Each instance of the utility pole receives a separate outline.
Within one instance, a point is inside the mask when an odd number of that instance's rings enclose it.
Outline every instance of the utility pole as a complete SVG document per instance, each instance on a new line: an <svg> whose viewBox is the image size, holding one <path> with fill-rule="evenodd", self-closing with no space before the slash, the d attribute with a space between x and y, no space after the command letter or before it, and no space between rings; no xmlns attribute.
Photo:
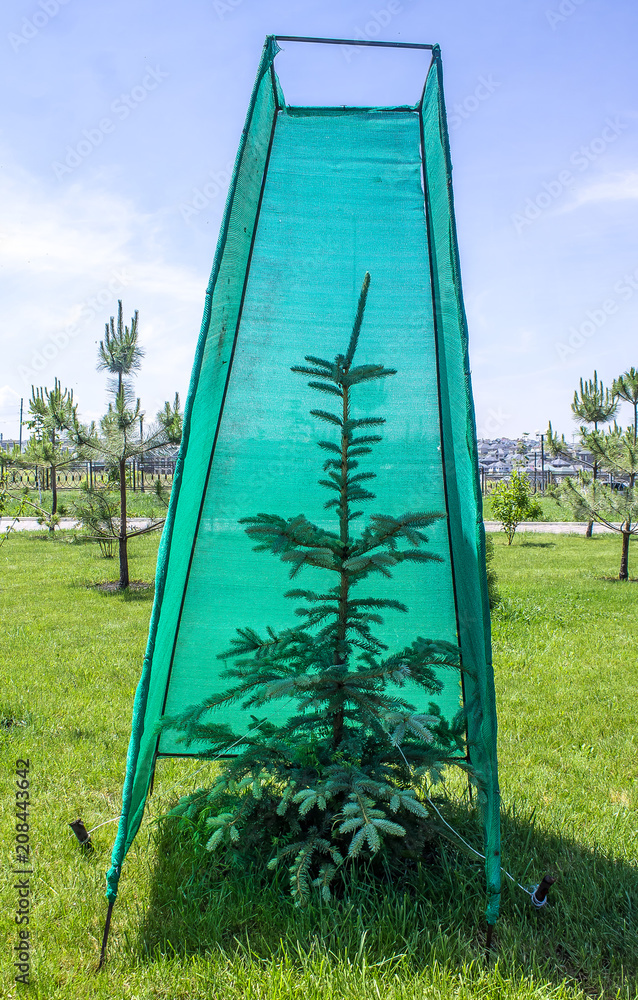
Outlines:
<svg viewBox="0 0 638 1000"><path fill-rule="evenodd" d="M545 493L545 484L544 461L544 434L541 433L540 437L541 445L541 470L542 488L542 492Z"/></svg>
<svg viewBox="0 0 638 1000"><path fill-rule="evenodd" d="M138 467L140 478L140 486L141 492L145 492L144 481L144 463L143 440L143 414L140 414L140 443L141 449L138 461Z"/></svg>
<svg viewBox="0 0 638 1000"><path fill-rule="evenodd" d="M20 416L19 439L19 448L20 454L22 451L22 437L23 415L23 398L21 398L20 407Z"/></svg>

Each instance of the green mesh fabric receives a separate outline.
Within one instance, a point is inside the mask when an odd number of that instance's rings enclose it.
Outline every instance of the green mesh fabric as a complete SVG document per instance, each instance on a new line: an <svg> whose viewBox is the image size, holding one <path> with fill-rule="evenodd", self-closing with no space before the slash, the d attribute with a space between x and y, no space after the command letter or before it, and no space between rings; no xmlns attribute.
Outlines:
<svg viewBox="0 0 638 1000"><path fill-rule="evenodd" d="M170 730L156 736L159 717L174 714L227 687L217 654L226 648L238 627L281 629L291 625L291 602L282 597L290 585L286 565L253 549L238 519L264 512L290 517L300 513L333 529L335 517L323 510L316 422L308 412L318 404L306 380L289 372L307 353L332 358L347 342L364 273L370 271L371 283L358 351L358 363L382 363L397 370L397 376L361 388L358 415L384 414L383 442L376 447L372 512L445 511L448 516L429 530L429 549L441 556L441 563L402 565L391 580L375 581L375 595L402 600L410 614L387 613L380 635L393 650L408 644L418 635L460 643L466 673L462 689L453 671L441 672L440 710L450 720L464 702L470 757L480 777L484 820L490 924L497 918L500 881L496 732L482 521L473 412L450 183L450 168L438 52L436 48L420 105L400 108L287 107L273 68L277 45L273 37L266 42L240 146L210 282L185 415L185 431L158 563L156 595L142 676L136 696L121 819L108 878L108 897L114 900L122 862L139 826L157 756L193 755L206 747L185 747ZM250 715L238 704L214 721L228 722L240 733L249 729ZM269 705L269 719L282 722L291 712L290 702ZM325 586L319 569L304 569L303 587Z"/></svg>

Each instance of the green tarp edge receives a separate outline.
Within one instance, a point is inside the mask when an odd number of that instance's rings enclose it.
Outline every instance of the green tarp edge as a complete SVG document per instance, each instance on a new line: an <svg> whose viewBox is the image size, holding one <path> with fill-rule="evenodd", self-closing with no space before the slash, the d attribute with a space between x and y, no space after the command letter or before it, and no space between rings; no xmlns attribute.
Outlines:
<svg viewBox="0 0 638 1000"><path fill-rule="evenodd" d="M146 711L155 645L165 588L172 536L183 478L184 464L189 442L192 413L200 377L211 317L213 295L223 256L231 219L239 172L262 80L268 72L279 49L273 36L268 36L265 43L236 158L205 301L205 306L185 408L182 441L176 466L169 507L158 553L155 594L149 629L149 636L140 679L134 701L131 736L127 756L121 816L111 858L111 865L106 876L106 896L110 903L116 900L122 863L140 826L154 767L154 752L144 761L140 761L140 752L145 729ZM154 741L154 733L147 733L147 737ZM144 773L140 774L140 764L144 765Z"/></svg>
<svg viewBox="0 0 638 1000"><path fill-rule="evenodd" d="M469 758L479 777L479 801L483 819L485 864L488 899L485 919L492 925L499 915L501 883L500 802L497 767L497 722L491 646L491 628L485 564L485 540L468 347L468 333L461 286L459 257L453 200L452 172L442 80L440 50L435 46L432 65L425 86L422 114L438 132L441 154L438 173L431 161L432 144L424 143L424 162L428 219L434 230L430 246L433 269L433 307L439 327L438 346L438 363L442 409L442 437L448 487L448 512L453 563L467 567L472 556L469 542L476 550L476 573L464 572L456 587L459 636L464 662L470 661L473 672L465 677L465 707L467 715ZM463 522L457 480L462 467L472 491L474 523ZM463 407L452 408L450 389L458 384L463 386ZM467 582L473 578L478 585L478 591L471 592ZM451 274L446 286L442 273L449 264ZM438 214L431 205L435 198L442 204ZM451 431L454 419L457 423L457 433ZM448 313L442 307L447 297ZM442 231L436 232L437 218Z"/></svg>

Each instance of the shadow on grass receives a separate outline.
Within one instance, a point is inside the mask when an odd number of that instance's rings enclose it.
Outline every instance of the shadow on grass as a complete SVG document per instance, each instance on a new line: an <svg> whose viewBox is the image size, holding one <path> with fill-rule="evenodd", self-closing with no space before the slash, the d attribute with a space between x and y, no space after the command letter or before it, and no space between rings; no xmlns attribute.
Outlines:
<svg viewBox="0 0 638 1000"><path fill-rule="evenodd" d="M118 581L101 581L96 583L82 584L86 589L93 590L107 597L113 598L118 597L125 603L144 602L152 601L154 597L155 587L154 582L138 581L131 581L129 588L121 588Z"/></svg>
<svg viewBox="0 0 638 1000"><path fill-rule="evenodd" d="M220 950L229 958L249 955L266 962L285 958L303 966L310 956L370 966L396 963L406 977L439 963L453 972L474 960L477 976L484 965L484 876L482 862L440 839L433 861L406 869L394 883L374 881L364 872L351 876L344 897L329 905L316 900L301 910L290 899L285 868L273 875L254 869L223 868L218 860L193 840L193 833L171 819L160 824L156 836L156 864L150 902L136 945L147 962L169 952L184 955ZM508 814L502 820L503 855L517 882L531 888L549 871L559 878L546 908L535 911L527 894L504 877L501 917L496 927L495 940L500 972L516 979L533 976L555 986L567 979L594 995L610 995L638 974L638 931L634 918L638 908L638 871L624 861L611 859L575 841L539 830L531 818ZM444 807L449 820L471 844L481 845L478 819L463 807L447 802Z"/></svg>
<svg viewBox="0 0 638 1000"><path fill-rule="evenodd" d="M556 547L556 542L533 542L525 541L521 542L519 547L527 547L548 548L552 548Z"/></svg>
<svg viewBox="0 0 638 1000"><path fill-rule="evenodd" d="M33 531L21 531L16 533L29 542L33 543L37 542L39 543L46 542L52 544L60 544L76 546L81 546L88 545L95 546L95 540L77 533L72 529L57 529L52 533L45 528L41 530Z"/></svg>

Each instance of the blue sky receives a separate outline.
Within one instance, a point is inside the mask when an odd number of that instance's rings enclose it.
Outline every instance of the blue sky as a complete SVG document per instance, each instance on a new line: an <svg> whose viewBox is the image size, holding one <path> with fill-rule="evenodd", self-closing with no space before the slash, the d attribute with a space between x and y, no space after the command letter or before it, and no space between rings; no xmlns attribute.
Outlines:
<svg viewBox="0 0 638 1000"><path fill-rule="evenodd" d="M0 433L17 436L20 396L29 397L31 383L51 385L55 376L74 389L83 416L95 419L105 408L105 381L95 370L97 344L121 297L127 319L138 308L145 359L138 384L143 406L151 414L177 390L185 397L229 175L266 33L438 42L441 46L451 138L457 218L479 435L493 437L543 429L548 420L572 436L570 402L579 378L597 371L606 383L638 361L638 124L636 53L638 8L632 0L396 0L185 0L181 3L81 3L77 0L12 0L0 13L0 70L5 98L0 109L0 270L2 289L0 376ZM276 64L288 100L324 103L390 103L416 99L424 66L418 55L397 59L371 49L354 56L335 48L284 46Z"/></svg>

